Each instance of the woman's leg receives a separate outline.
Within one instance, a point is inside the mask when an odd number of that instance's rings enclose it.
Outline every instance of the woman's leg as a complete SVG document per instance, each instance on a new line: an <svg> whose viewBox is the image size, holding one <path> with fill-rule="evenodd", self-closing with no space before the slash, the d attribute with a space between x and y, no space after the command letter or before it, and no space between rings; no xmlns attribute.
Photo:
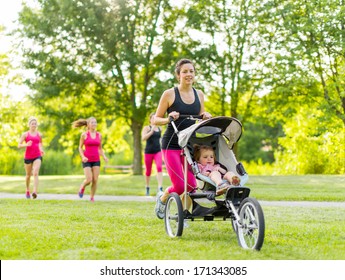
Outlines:
<svg viewBox="0 0 345 280"><path fill-rule="evenodd" d="M163 182L162 165L162 154L163 153L159 152L155 154L154 155L154 160L156 165L157 171L157 178L158 186L159 190L162 190Z"/></svg>
<svg viewBox="0 0 345 280"><path fill-rule="evenodd" d="M92 169L92 175L93 173L92 182L90 196L90 200L93 201L94 201L94 196L96 192L97 189L98 179L100 172L100 166L93 166Z"/></svg>
<svg viewBox="0 0 345 280"><path fill-rule="evenodd" d="M85 177L85 178L80 187L79 192L78 194L80 198L82 198L84 194L85 187L91 183L93 175L92 174L91 167L84 167L83 169Z"/></svg>
<svg viewBox="0 0 345 280"><path fill-rule="evenodd" d="M151 174L152 170L152 165L154 157L154 154L144 154L145 170L145 175L146 191L146 195L149 195L150 179Z"/></svg>
<svg viewBox="0 0 345 280"><path fill-rule="evenodd" d="M39 172L41 165L41 159L36 159L33 163L32 171L34 179L33 196L34 199L35 197L36 199L38 190L39 176Z"/></svg>
<svg viewBox="0 0 345 280"><path fill-rule="evenodd" d="M183 155L181 155L181 150L163 150L163 154L166 165L167 171L171 181L172 185L166 190L161 198L161 202L165 202L169 194L170 193L175 192L180 195L184 192L184 176L183 167L184 169ZM187 173L187 190L192 191L196 186L196 180L194 176L192 171L188 170Z"/></svg>
<svg viewBox="0 0 345 280"><path fill-rule="evenodd" d="M173 185L166 189L162 195L157 196L155 210L156 214L158 218L163 219L164 215L165 203L170 193L175 192L180 195L184 192L185 188L184 177L184 158L182 154L181 155L182 150L162 150L168 174ZM196 180L192 171L188 169L187 172L187 190L190 191L194 190L196 186Z"/></svg>
<svg viewBox="0 0 345 280"><path fill-rule="evenodd" d="M30 182L32 171L32 166L31 162L30 164L25 164L24 162L24 166L26 174L26 194L27 198L30 198Z"/></svg>

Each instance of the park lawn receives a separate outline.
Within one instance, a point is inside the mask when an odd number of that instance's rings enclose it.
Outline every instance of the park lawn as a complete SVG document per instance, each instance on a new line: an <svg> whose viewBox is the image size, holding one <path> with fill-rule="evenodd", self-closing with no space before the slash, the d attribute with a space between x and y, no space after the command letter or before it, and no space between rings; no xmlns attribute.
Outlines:
<svg viewBox="0 0 345 280"><path fill-rule="evenodd" d="M314 201L345 201L345 175L318 175L296 176L250 176L246 186L250 187L251 191L250 196L262 200ZM135 176L127 174L109 175L104 175L100 174L99 183L97 194L102 195L136 195L145 196L144 176ZM85 176L82 175L76 175L72 176L40 176L39 193L60 194L77 194L80 184ZM25 190L24 176L0 176L0 192L20 193L24 194ZM153 175L151 181L152 182L151 195L155 195L157 191L156 179ZM168 176L164 175L164 187L170 186L170 182ZM86 195L90 190L89 186L86 190Z"/></svg>
<svg viewBox="0 0 345 280"><path fill-rule="evenodd" d="M264 244L261 251L244 250L238 245L235 233L232 231L230 221L219 221L205 222L201 221L189 222L189 227L185 228L181 238L173 239L169 238L165 232L163 221L156 218L153 212L154 202L139 202L99 201L92 203L85 201L6 199L0 199L1 212L0 219L0 259L5 260L230 260L345 260L345 208L274 207L270 206L263 207L266 225L266 234Z"/></svg>

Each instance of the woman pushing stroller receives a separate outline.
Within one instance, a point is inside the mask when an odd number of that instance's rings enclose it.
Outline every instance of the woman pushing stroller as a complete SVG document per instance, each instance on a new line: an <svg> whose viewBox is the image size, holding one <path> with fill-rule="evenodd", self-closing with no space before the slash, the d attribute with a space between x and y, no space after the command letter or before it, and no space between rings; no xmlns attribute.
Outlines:
<svg viewBox="0 0 345 280"><path fill-rule="evenodd" d="M163 219L165 203L170 193L175 192L180 195L184 192L184 186L183 163L182 150L178 143L178 139L173 127L169 122L169 118L173 118L178 130L180 131L195 123L193 120L185 119L179 119L179 115L199 115L206 119L211 118L211 115L204 110L204 93L193 88L193 84L195 77L195 68L193 62L188 59L182 59L176 63L175 72L176 77L179 83L177 87L171 88L165 91L161 98L155 115L154 122L155 125L169 125L162 138L162 151L167 171L171 181L172 185L163 192L158 192L155 211L158 218ZM193 191L197 185L193 172L190 169L187 174L187 179L188 191ZM168 116L164 117L167 112Z"/></svg>

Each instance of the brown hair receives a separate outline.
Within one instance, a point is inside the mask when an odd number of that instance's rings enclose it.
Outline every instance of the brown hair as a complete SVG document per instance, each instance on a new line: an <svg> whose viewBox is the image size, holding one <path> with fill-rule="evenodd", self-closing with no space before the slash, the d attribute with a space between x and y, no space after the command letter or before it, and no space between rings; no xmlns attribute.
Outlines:
<svg viewBox="0 0 345 280"><path fill-rule="evenodd" d="M213 151L214 157L216 162L215 154L214 151L212 147L207 145L201 145L195 144L193 145L194 151L194 158L197 162L199 161L201 156L201 152L207 150Z"/></svg>
<svg viewBox="0 0 345 280"><path fill-rule="evenodd" d="M79 119L73 122L72 125L75 129L76 128L84 126L87 126L88 124L91 120L91 119L95 119L94 117L90 117L87 119Z"/></svg>
<svg viewBox="0 0 345 280"><path fill-rule="evenodd" d="M178 79L178 75L180 75L180 73L181 69L184 64L192 64L195 72L195 66L193 62L189 59L183 58L184 59L180 59L176 64L175 69L175 74Z"/></svg>
<svg viewBox="0 0 345 280"><path fill-rule="evenodd" d="M30 116L28 122L28 124L29 126L32 121L36 121L36 124L38 122L36 117L32 116Z"/></svg>

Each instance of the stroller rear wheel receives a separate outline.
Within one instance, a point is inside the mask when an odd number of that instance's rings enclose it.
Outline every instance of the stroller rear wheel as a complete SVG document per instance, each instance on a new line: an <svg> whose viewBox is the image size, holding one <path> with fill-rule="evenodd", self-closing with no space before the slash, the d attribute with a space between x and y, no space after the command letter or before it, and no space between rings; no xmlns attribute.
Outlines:
<svg viewBox="0 0 345 280"><path fill-rule="evenodd" d="M171 193L168 198L166 203L164 219L166 232L170 237L178 237L182 236L184 219L182 203L180 197L177 193Z"/></svg>
<svg viewBox="0 0 345 280"><path fill-rule="evenodd" d="M237 234L238 240L240 246L246 249L251 249L260 250L263 244L264 239L265 225L264 217L262 209L259 203L256 199L252 198L245 198L241 203L238 211L240 219L238 223L238 226L234 228Z"/></svg>

